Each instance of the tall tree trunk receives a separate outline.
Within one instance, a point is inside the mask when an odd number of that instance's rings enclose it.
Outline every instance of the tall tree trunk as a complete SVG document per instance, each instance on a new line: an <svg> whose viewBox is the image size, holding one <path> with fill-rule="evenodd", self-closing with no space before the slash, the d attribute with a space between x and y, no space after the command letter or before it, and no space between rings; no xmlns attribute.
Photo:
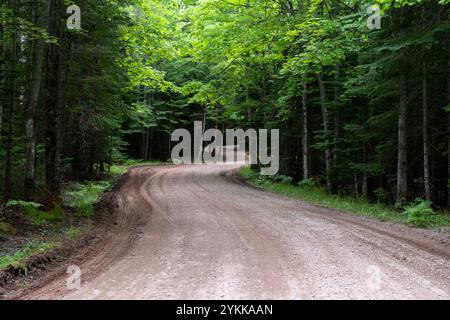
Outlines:
<svg viewBox="0 0 450 320"><path fill-rule="evenodd" d="M111 172L112 161L113 153L113 130L111 127L110 131L109 142L109 149L108 166L108 172Z"/></svg>
<svg viewBox="0 0 450 320"><path fill-rule="evenodd" d="M336 72L335 76L334 91L334 101L335 105L334 110L334 138L336 141L339 137L340 133L339 116L339 112L338 107L339 109L340 92L339 88L340 72L340 66L338 63L335 68ZM336 164L338 160L338 155L336 152L333 156L333 160ZM337 4L337 12L339 12L339 4Z"/></svg>
<svg viewBox="0 0 450 320"><path fill-rule="evenodd" d="M331 193L333 192L333 186L331 180L331 165L332 157L330 147L329 138L330 134L329 129L329 113L327 107L327 102L326 91L323 74L317 74L319 84L321 104L323 122L323 126L325 138L325 157L326 173L326 177L327 191Z"/></svg>
<svg viewBox="0 0 450 320"><path fill-rule="evenodd" d="M4 98L5 96L4 91L5 79L4 75L0 77L0 146L2 141L3 119L4 105L5 103ZM1 42L0 49L0 59L1 63L0 66L0 70L5 70L5 53L6 41L4 33L4 28L1 24L0 27L0 38Z"/></svg>
<svg viewBox="0 0 450 320"><path fill-rule="evenodd" d="M6 153L5 157L4 174L4 186L5 200L9 200L12 195L12 176L11 178L12 170L12 160L13 138L13 126L16 101L15 85L14 84L11 86L12 90L10 100L9 108L7 108L7 118L8 120L6 129L5 144Z"/></svg>
<svg viewBox="0 0 450 320"><path fill-rule="evenodd" d="M59 195L59 178L58 176L60 135L59 132L60 128L59 105L61 85L60 72L60 49L61 44L50 44L47 51L47 81L46 86L47 90L46 97L46 119L47 119L45 136L46 178L46 184L49 192L54 196ZM48 29L50 35L56 37L61 43L61 27L60 23L61 11L61 0L51 0L49 7L49 25Z"/></svg>
<svg viewBox="0 0 450 320"><path fill-rule="evenodd" d="M249 125L253 124L252 123L252 110L249 103L250 98L249 95L249 89L247 88L245 92L247 107L247 120Z"/></svg>
<svg viewBox="0 0 450 320"><path fill-rule="evenodd" d="M153 141L154 131L153 126L150 130L149 146L148 151L148 160L151 160L153 155L152 156Z"/></svg>
<svg viewBox="0 0 450 320"><path fill-rule="evenodd" d="M359 189L358 180L358 176L356 172L354 172L354 180L355 194L355 198L358 199L359 199Z"/></svg>
<svg viewBox="0 0 450 320"><path fill-rule="evenodd" d="M309 123L307 93L307 85L305 84L303 85L302 100L302 104L303 126L302 144L303 166L303 179L305 180L310 178L310 169L309 171L310 166L309 161L310 157L309 150Z"/></svg>
<svg viewBox="0 0 450 320"><path fill-rule="evenodd" d="M363 172L362 185L362 196L364 199L368 199L368 192L369 194L368 187L368 174L366 168ZM367 164L368 160L367 143L368 142L363 142L363 163L366 164Z"/></svg>
<svg viewBox="0 0 450 320"><path fill-rule="evenodd" d="M36 110L38 102L42 76L42 70L44 55L44 42L40 39L35 40L33 54L33 67L28 99L26 129L26 164L25 191L25 197L28 201L31 199L34 192L35 184L35 174L36 152L36 141L35 128ZM36 25L39 25L39 9L38 2L35 3L35 16L34 21Z"/></svg>
<svg viewBox="0 0 450 320"><path fill-rule="evenodd" d="M448 181L450 184L450 112L448 112L447 115L447 159L448 165L447 163L448 171ZM447 65L447 106L450 106L450 60L449 58ZM450 208L450 187L448 187L447 190L447 207Z"/></svg>
<svg viewBox="0 0 450 320"><path fill-rule="evenodd" d="M402 201L407 199L407 186L408 188L407 179L407 86L406 79L405 75L401 75L400 80L400 101L399 105L398 128L398 152L397 175L397 194L396 199L397 203L401 203Z"/></svg>
<svg viewBox="0 0 450 320"><path fill-rule="evenodd" d="M1 144L2 136L3 120L3 112L4 108L3 103L3 98L4 97L0 98L0 146ZM3 89L0 88L0 92L3 96ZM1 83L0 85L1 87Z"/></svg>
<svg viewBox="0 0 450 320"><path fill-rule="evenodd" d="M425 199L431 202L431 195L430 172L430 149L428 127L428 104L427 97L428 93L427 86L427 67L426 62L423 62L423 96L422 106L423 116L422 114L423 120L423 145L424 167L423 165L424 173L424 181Z"/></svg>
<svg viewBox="0 0 450 320"><path fill-rule="evenodd" d="M18 35L15 31L11 37L11 42L9 50L9 64L10 64L7 76L8 81L7 81L6 85L8 89L7 95L8 103L6 110L6 117L7 121L5 143L5 149L6 151L4 169L4 190L5 200L8 200L12 195L12 157L14 126L13 127L16 105L16 75L17 57ZM15 13L16 1L10 1L10 6Z"/></svg>
<svg viewBox="0 0 450 320"><path fill-rule="evenodd" d="M146 134L145 151L145 155L144 160L147 161L149 160L149 152L150 136L150 128L146 128Z"/></svg>

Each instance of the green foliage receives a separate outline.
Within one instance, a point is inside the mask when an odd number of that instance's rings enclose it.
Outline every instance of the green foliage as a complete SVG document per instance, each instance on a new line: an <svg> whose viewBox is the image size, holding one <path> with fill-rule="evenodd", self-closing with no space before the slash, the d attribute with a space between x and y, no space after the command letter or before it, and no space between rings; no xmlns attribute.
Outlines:
<svg viewBox="0 0 450 320"><path fill-rule="evenodd" d="M93 212L93 206L97 203L99 198L104 191L111 187L111 183L108 181L97 181L95 182L90 182L86 184L75 184L67 191L63 194L64 203L69 206L75 208L79 216L84 217L88 217L92 216Z"/></svg>
<svg viewBox="0 0 450 320"><path fill-rule="evenodd" d="M422 199L416 199L415 201L408 205L404 208L407 218L407 222L412 225L418 227L424 227L436 225L439 225L446 221L448 222L450 218L445 219L444 217L439 215L435 213L431 207L431 201L426 201Z"/></svg>
<svg viewBox="0 0 450 320"><path fill-rule="evenodd" d="M302 180L298 183L299 187L304 188L312 188L316 186L316 182L311 178L307 179Z"/></svg>
<svg viewBox="0 0 450 320"><path fill-rule="evenodd" d="M42 227L50 223L59 223L64 221L64 210L61 205L57 203L53 207L53 208L47 211L42 211L34 207L25 207L25 213L31 220L34 225Z"/></svg>
<svg viewBox="0 0 450 320"><path fill-rule="evenodd" d="M292 177L285 175L278 174L271 176L263 176L253 170L249 167L245 167L241 169L240 174L245 180L253 180L258 181L262 183L265 181L273 181L278 183L287 184L291 184L293 181L293 177Z"/></svg>
<svg viewBox="0 0 450 320"><path fill-rule="evenodd" d="M86 181L102 175L106 163L111 166L111 174L125 174L125 168L114 164L137 165L141 163L124 161L127 157L167 159L172 145L168 135L176 128L190 128L194 120L206 120L206 127L279 128L282 135L281 147L282 171L274 178L254 177L258 182L291 184L293 177L301 177L303 106L305 100L309 118L309 156L314 180L299 183L300 189L313 188L328 179L340 194L360 197L363 185L368 187L367 197L386 203L395 203L398 145L399 76L407 77L408 123L411 127L408 139L408 154L419 154L422 148L420 128L423 75L422 61L427 67L430 119L438 119L430 127L430 139L433 143L432 168L442 168L447 154L446 117L449 111L445 72L450 48L448 36L450 30L448 0L357 1L217 0L188 1L168 0L113 0L106 2L82 0L77 1L83 12L82 31L61 30L61 39L52 38L44 26L35 24L31 7L16 0L0 3L1 40L4 45L0 51L0 73L6 77L0 84L0 96L4 97L2 135L7 134L11 126L12 146L0 145L0 180L5 181L4 172L13 172L11 186L0 185L1 192L6 191L14 198L21 198L25 170L27 103L31 84L36 39L41 39L49 45L58 41L58 55L66 61L61 83L64 92L55 92L44 79L38 104L44 106L49 98L58 96L67 102L63 119L61 141L47 141L48 117L43 108L38 108L36 115L37 140L36 185L52 185L45 181L45 144L61 146L61 163L55 172L78 181ZM97 191L82 187L66 197L81 216L90 216ZM383 17L381 30L369 30L366 25L366 7L379 3ZM422 165L419 160L408 164L408 176L418 183L413 187L417 195L423 194ZM437 194L446 194L447 173L433 172ZM51 22L46 6L39 5L40 22ZM322 104L318 81L319 74L324 78L325 100ZM331 152L331 169L326 173L324 149ZM14 170L5 170L7 150ZM19 50L12 50L13 39L20 39ZM47 75L50 65L45 58L42 74ZM326 131L323 111L328 111L329 124ZM444 205L446 199L436 197L437 205ZM31 204L17 202L18 206L34 208Z"/></svg>
<svg viewBox="0 0 450 320"><path fill-rule="evenodd" d="M34 225L39 226L43 226L51 222L62 222L64 219L64 211L60 204L55 204L51 210L45 211L38 209L44 206L38 203L19 200L8 200L7 207L15 206L20 207L24 209L24 213L29 217Z"/></svg>
<svg viewBox="0 0 450 320"><path fill-rule="evenodd" d="M12 267L17 269L21 269L25 272L27 271L24 262L31 257L35 255L54 248L59 244L53 242L45 243L47 242L41 243L34 241L30 241L20 250L14 254L6 256L0 257L0 270Z"/></svg>
<svg viewBox="0 0 450 320"><path fill-rule="evenodd" d="M112 165L110 169L110 174L114 176L119 176L124 174L127 173L128 169L128 167L123 165Z"/></svg>
<svg viewBox="0 0 450 320"><path fill-rule="evenodd" d="M24 208L32 208L37 209L43 206L44 205L35 202L19 200L9 200L6 205L6 207L16 206Z"/></svg>
<svg viewBox="0 0 450 320"><path fill-rule="evenodd" d="M357 199L329 194L324 190L308 183L305 185L298 186L290 184L275 182L270 179L260 179L258 173L248 168L243 168L240 173L243 179L255 185L263 188L269 191L311 203L335 209L351 212L355 214L377 218L378 219L411 224L419 227L430 228L441 228L450 226L450 217L444 213L433 213L428 202L421 200L417 200L416 202L405 208L405 213L400 213L392 207L379 203L371 203L363 199Z"/></svg>
<svg viewBox="0 0 450 320"><path fill-rule="evenodd" d="M287 184L289 184L293 182L293 177L292 177L285 175L278 174L273 176L268 176L268 178L276 182Z"/></svg>
<svg viewBox="0 0 450 320"><path fill-rule="evenodd" d="M253 170L249 167L243 167L240 171L240 173L241 177L245 180L253 180L253 179L258 177L259 175L258 173Z"/></svg>

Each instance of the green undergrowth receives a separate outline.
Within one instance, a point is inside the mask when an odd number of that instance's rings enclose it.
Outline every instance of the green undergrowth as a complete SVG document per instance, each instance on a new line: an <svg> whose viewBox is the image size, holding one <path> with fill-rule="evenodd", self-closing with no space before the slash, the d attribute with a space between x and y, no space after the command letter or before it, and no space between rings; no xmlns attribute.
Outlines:
<svg viewBox="0 0 450 320"><path fill-rule="evenodd" d="M6 256L0 257L0 270L5 269L11 267L26 270L25 261L33 256L44 252L48 250L56 248L59 244L56 242L46 242L30 241L18 251L12 255L8 255Z"/></svg>
<svg viewBox="0 0 450 320"><path fill-rule="evenodd" d="M72 184L70 188L64 192L63 198L64 204L76 210L76 213L81 217L91 217L94 212L94 206L98 201L100 197L107 189L111 187L111 181L96 181L82 184L78 183Z"/></svg>
<svg viewBox="0 0 450 320"><path fill-rule="evenodd" d="M15 269L23 270L26 274L27 268L26 261L34 256L44 253L49 250L55 249L61 246L65 241L77 238L87 232L90 228L90 226L86 225L81 227L73 227L65 228L62 232L56 233L46 237L46 240L38 239L31 239L21 248L13 254L0 257L0 271L11 267Z"/></svg>
<svg viewBox="0 0 450 320"><path fill-rule="evenodd" d="M345 211L364 216L373 217L385 221L390 221L407 224L417 227L426 228L445 229L448 233L450 230L450 218L448 214L441 212L436 212L431 209L431 203L418 199L398 210L392 206L389 206L382 203L372 203L362 199L358 199L329 194L323 189L317 186L314 181L310 180L302 181L296 185L292 183L293 179L287 176L279 175L271 177L264 177L250 168L246 167L241 169L241 177L248 182L265 190L314 204L326 207Z"/></svg>
<svg viewBox="0 0 450 320"><path fill-rule="evenodd" d="M112 165L110 169L110 174L113 176L118 176L122 175L126 173L130 167L141 166L151 166L163 164L163 162L150 160L152 161L145 161L139 160L129 159L119 164Z"/></svg>
<svg viewBox="0 0 450 320"><path fill-rule="evenodd" d="M35 226L42 227L48 224L48 223L63 222L64 218L64 211L61 204L55 204L53 208L49 210L43 210L43 205L38 203L33 202L29 202L18 200L11 200L7 203L7 207L22 207L24 213L31 221Z"/></svg>

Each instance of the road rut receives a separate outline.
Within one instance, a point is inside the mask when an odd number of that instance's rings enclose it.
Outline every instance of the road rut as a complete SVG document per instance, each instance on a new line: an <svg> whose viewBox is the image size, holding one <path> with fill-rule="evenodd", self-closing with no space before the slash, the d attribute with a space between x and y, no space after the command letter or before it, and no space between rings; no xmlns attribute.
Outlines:
<svg viewBox="0 0 450 320"><path fill-rule="evenodd" d="M116 221L102 241L89 249L79 263L82 273L82 286L80 290L67 290L65 267L32 289L21 294L20 299L450 299L450 243L447 235L374 220L312 205L252 188L237 178L238 165L187 165L183 166L139 167L131 169L124 183L112 194L117 204Z"/></svg>

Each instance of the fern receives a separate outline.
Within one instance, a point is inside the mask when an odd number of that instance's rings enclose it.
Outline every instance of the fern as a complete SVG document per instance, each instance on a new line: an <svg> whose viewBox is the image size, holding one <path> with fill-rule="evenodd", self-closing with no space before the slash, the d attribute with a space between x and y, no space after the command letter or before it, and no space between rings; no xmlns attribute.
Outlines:
<svg viewBox="0 0 450 320"><path fill-rule="evenodd" d="M11 207L16 206L24 208L34 208L36 209L41 207L44 205L34 202L32 202L20 200L9 200L6 205L6 207Z"/></svg>
<svg viewBox="0 0 450 320"><path fill-rule="evenodd" d="M422 199L416 199L413 203L406 207L405 208L405 213L407 216L407 221L408 223L418 227L424 227L429 224L430 216L435 215L431 207L431 201L426 201Z"/></svg>

